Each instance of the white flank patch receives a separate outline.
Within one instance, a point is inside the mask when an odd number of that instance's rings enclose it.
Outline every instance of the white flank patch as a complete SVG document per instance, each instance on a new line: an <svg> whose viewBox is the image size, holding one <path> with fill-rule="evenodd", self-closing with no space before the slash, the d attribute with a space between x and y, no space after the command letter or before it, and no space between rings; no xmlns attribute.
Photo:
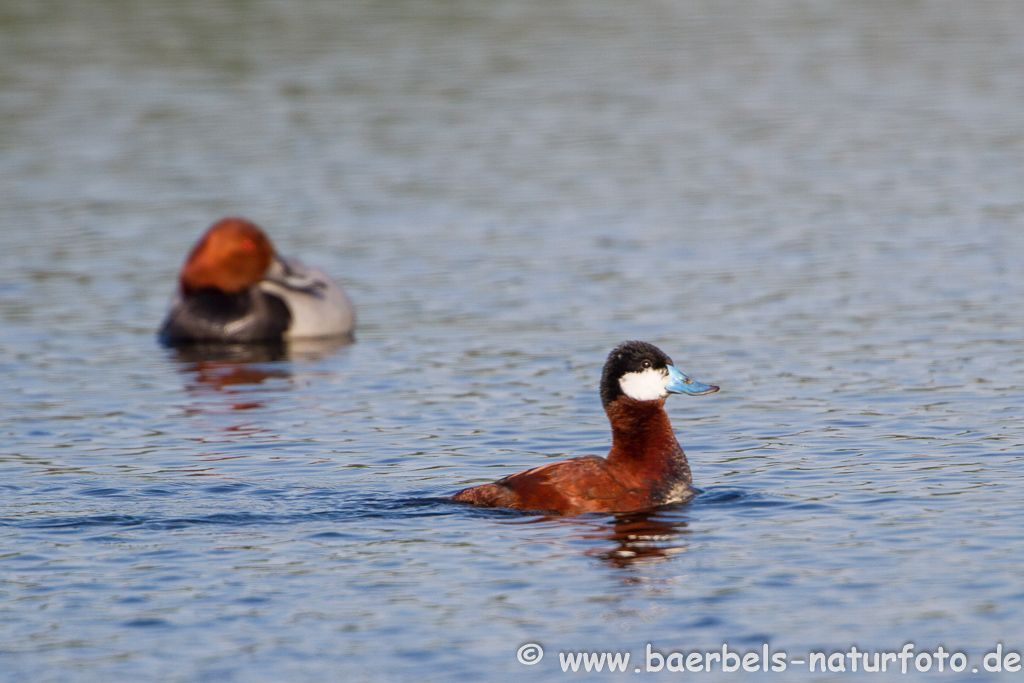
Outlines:
<svg viewBox="0 0 1024 683"><path fill-rule="evenodd" d="M354 310L342 288L319 269L306 267L294 261L288 261L292 273L284 278L289 287L269 279L262 280L259 284L260 289L278 296L285 302L291 313L292 319L290 326L284 335L286 339L323 338L348 334L353 330L355 319ZM290 286L306 286L320 282L320 286L310 292L294 289Z"/></svg>
<svg viewBox="0 0 1024 683"><path fill-rule="evenodd" d="M625 394L631 398L642 401L654 400L668 396L668 392L665 387L670 378L667 369L659 369L649 368L641 372L633 372L623 375L619 380L620 387Z"/></svg>

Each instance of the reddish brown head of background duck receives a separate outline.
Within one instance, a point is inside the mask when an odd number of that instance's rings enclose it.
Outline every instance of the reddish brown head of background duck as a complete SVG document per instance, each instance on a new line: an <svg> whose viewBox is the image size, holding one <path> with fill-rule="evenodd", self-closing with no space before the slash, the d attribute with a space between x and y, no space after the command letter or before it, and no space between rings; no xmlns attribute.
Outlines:
<svg viewBox="0 0 1024 683"><path fill-rule="evenodd" d="M701 395L716 392L720 388L692 380L677 369L666 354L648 342L628 341L612 350L603 368L600 395L612 429L612 446L607 457L587 456L553 463L508 476L496 482L464 489L453 496L453 500L485 507L502 507L564 515L592 512L627 512L643 510L686 500L694 495L688 462L676 439L663 405L670 393Z"/></svg>
<svg viewBox="0 0 1024 683"><path fill-rule="evenodd" d="M180 272L179 279L183 292L190 293L205 289L214 289L227 294L235 294L262 281L274 258L275 250L269 238L254 224L242 218L227 217L213 224L194 246Z"/></svg>

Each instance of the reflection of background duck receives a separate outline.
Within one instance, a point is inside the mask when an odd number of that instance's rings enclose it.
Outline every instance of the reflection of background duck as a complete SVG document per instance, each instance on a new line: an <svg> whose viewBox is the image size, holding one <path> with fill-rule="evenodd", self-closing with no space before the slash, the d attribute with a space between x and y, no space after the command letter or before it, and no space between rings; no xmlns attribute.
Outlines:
<svg viewBox="0 0 1024 683"><path fill-rule="evenodd" d="M178 369L186 378L186 390L194 394L240 396L246 393L246 389L273 379L284 380L290 379L292 375L291 365L286 361L299 360L316 360L327 356L352 343L350 338L332 338L326 339L296 340L286 343L236 344L198 344L179 347L172 350ZM231 404L232 410L244 410L262 407L263 401L237 401Z"/></svg>

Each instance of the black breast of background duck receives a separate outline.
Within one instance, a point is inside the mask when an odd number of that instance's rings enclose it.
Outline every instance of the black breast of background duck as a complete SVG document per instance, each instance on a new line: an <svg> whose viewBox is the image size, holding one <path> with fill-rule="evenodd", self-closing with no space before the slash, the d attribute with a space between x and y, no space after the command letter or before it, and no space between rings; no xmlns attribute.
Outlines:
<svg viewBox="0 0 1024 683"><path fill-rule="evenodd" d="M272 294L252 287L231 294L212 288L206 288L182 295L172 308L160 330L160 340L171 346L203 342L243 343L280 341L291 322L291 313L282 299Z"/></svg>

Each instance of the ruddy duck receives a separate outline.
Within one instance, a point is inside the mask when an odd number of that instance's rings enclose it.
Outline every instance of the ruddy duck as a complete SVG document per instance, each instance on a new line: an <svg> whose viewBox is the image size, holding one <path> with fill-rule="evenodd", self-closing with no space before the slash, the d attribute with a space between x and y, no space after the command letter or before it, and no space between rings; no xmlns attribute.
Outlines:
<svg viewBox="0 0 1024 683"><path fill-rule="evenodd" d="M572 515L590 512L627 512L643 510L686 500L694 495L688 462L674 435L664 404L668 394L704 395L718 391L719 387L694 381L680 372L660 349L646 342L629 341L621 344L611 352L604 366L600 389L601 399L612 428L613 443L607 457L587 456L561 461L513 474L498 481L461 490L451 499L485 507L502 507L564 515Z"/></svg>
<svg viewBox="0 0 1024 683"><path fill-rule="evenodd" d="M159 334L161 341L170 346L209 342L249 343L350 336L354 326L354 310L343 290L321 271L278 256L272 244L260 228L245 219L228 217L213 224L194 246L180 272L178 289Z"/></svg>

